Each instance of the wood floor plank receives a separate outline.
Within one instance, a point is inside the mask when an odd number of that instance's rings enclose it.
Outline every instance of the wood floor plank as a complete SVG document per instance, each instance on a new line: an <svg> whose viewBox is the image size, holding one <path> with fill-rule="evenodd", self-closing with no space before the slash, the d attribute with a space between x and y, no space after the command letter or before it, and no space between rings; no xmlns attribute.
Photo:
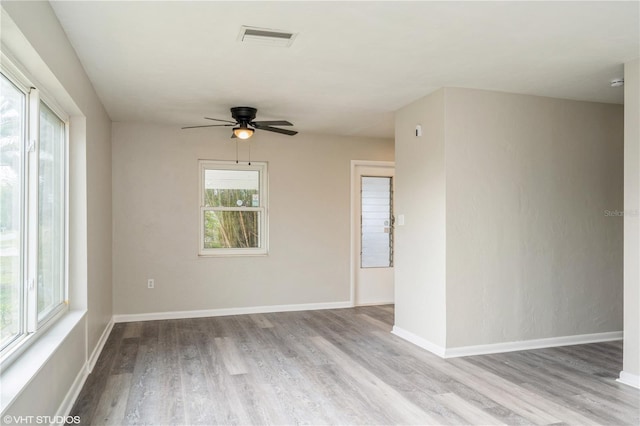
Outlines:
<svg viewBox="0 0 640 426"><path fill-rule="evenodd" d="M125 327L123 337L124 338L141 337L142 333L142 328L143 323L139 322L130 322L132 323L127 323L123 326Z"/></svg>
<svg viewBox="0 0 640 426"><path fill-rule="evenodd" d="M113 362L113 365L111 373L113 375L128 373L134 372L133 371L139 345L139 337L133 337L127 338L123 337L117 353Z"/></svg>
<svg viewBox="0 0 640 426"><path fill-rule="evenodd" d="M505 425L505 424L480 408L473 405L457 395L453 393L446 393L444 394L436 395L434 398L444 405L448 406L453 411L457 413L466 421L470 423L478 422L484 425Z"/></svg>
<svg viewBox="0 0 640 426"><path fill-rule="evenodd" d="M142 328L141 332L140 343L143 344L150 344L157 343L158 339L160 323L159 321L146 321L140 324Z"/></svg>
<svg viewBox="0 0 640 426"><path fill-rule="evenodd" d="M243 375L231 375L225 365L222 355L213 339L208 340L198 340L197 346L202 364L202 368L201 375L208 385L208 390L210 393L210 397L208 409L215 417L215 424L251 424L251 417L249 411L242 403L242 398L238 395L240 391L239 389L237 378Z"/></svg>
<svg viewBox="0 0 640 426"><path fill-rule="evenodd" d="M394 305L390 305L392 304L388 305L379 305L378 307L379 309L392 314L394 313Z"/></svg>
<svg viewBox="0 0 640 426"><path fill-rule="evenodd" d="M399 365L403 366L402 373L418 387L433 395L438 395L446 393L454 393L465 399L468 402L485 409L498 407L497 403L479 391L482 390L469 386L454 379L430 363L425 363L418 359L407 355L401 355L389 361L390 365L397 369ZM528 423L524 418L520 418L513 412L506 410L498 410L501 414L499 419L511 418L510 424L515 423Z"/></svg>
<svg viewBox="0 0 640 426"><path fill-rule="evenodd" d="M390 332L392 328L388 323L381 321L366 314L358 314L359 318L380 329L386 332Z"/></svg>
<svg viewBox="0 0 640 426"><path fill-rule="evenodd" d="M110 373L113 366L113 362L119 349L125 328L125 324L115 324L96 363L92 372L87 378L84 384L79 397L69 415L76 416L84 420L93 418L94 414L107 382Z"/></svg>
<svg viewBox="0 0 640 426"><path fill-rule="evenodd" d="M636 409L626 410L620 410L619 405L601 397L588 392L573 396L571 398L577 406L586 407L585 409L598 416L602 424L640 424L640 410Z"/></svg>
<svg viewBox="0 0 640 426"><path fill-rule="evenodd" d="M604 398L614 401L622 408L633 408L637 410L639 402L637 391L628 386L622 385L616 382L617 375L612 374L607 378L603 378L586 372L579 368L575 368L572 363L568 363L566 357L555 357L553 352L549 350L532 351L526 356L536 359L539 365L543 365L549 369L553 369L559 381L573 383L575 387L579 389L579 393L587 391L597 394Z"/></svg>
<svg viewBox="0 0 640 426"><path fill-rule="evenodd" d="M124 422L125 411L131 383L132 373L118 374L109 376L104 390L99 401L96 411L93 417L96 424L109 425L122 425Z"/></svg>
<svg viewBox="0 0 640 426"><path fill-rule="evenodd" d="M229 388L233 390L233 411L239 410L244 413L244 421L239 422L242 424L257 424L261 425L276 424L287 424L286 418L282 416L277 397L271 385L265 384L258 384L248 379L246 375L238 375L229 378L234 384Z"/></svg>
<svg viewBox="0 0 640 426"><path fill-rule="evenodd" d="M590 425L598 425L598 422L581 414L559 404L539 394L532 392L525 388L501 377L489 371L470 368L465 368L466 371L489 384L495 389L495 393L502 392L503 395L508 395L527 402L526 410L530 412L537 412L536 415L552 412L555 413L553 417L560 418L554 422L567 422L571 424ZM457 361L459 366L463 365L466 366L472 365L469 361L462 359ZM522 403L523 409L526 407Z"/></svg>
<svg viewBox="0 0 640 426"><path fill-rule="evenodd" d="M219 338L218 336L215 341L216 346L221 355L224 364L230 375L247 374L247 368L240 355L233 338L225 337Z"/></svg>
<svg viewBox="0 0 640 426"><path fill-rule="evenodd" d="M535 404L528 400L504 391L496 382L500 382L499 377L494 380L489 380L485 377L479 377L473 373L475 369L469 368L461 368L449 362L445 362L438 365L442 372L456 380L470 387L482 389L483 394L498 404L508 408L523 417L536 424L554 424L563 422L554 413L541 408Z"/></svg>
<svg viewBox="0 0 640 426"><path fill-rule="evenodd" d="M463 419L435 401L432 397L417 385L414 377L406 374L406 366L392 362L388 364L387 360L392 360L397 354L394 349L385 345L377 335L380 330L376 327L372 328L365 322L356 325L351 319L344 318L347 323L337 322L333 314L343 318L339 310L332 312L325 312L321 315L325 321L315 324L315 329L326 339L346 352L353 361L377 376L384 382L401 393L401 395L426 410L437 424L461 424ZM348 325L349 332L336 332L339 325ZM384 339L388 339L389 333L383 333ZM361 319L361 313L356 316ZM353 350L355 346L359 350Z"/></svg>
<svg viewBox="0 0 640 426"><path fill-rule="evenodd" d="M347 374L354 378L358 384L362 387L363 392L373 395L380 399L380 403L388 404L387 406L390 413L402 423L409 424L435 424L439 421L402 396L399 392L388 385L373 374L353 361L343 352L321 336L312 338L313 343L317 345L320 349L331 355L336 362L342 369L343 373Z"/></svg>
<svg viewBox="0 0 640 426"><path fill-rule="evenodd" d="M272 328L273 324L262 314L253 314L249 316L253 322L254 321L258 327L263 328Z"/></svg>
<svg viewBox="0 0 640 426"><path fill-rule="evenodd" d="M258 338L245 341L240 349L249 371L249 376L253 382L268 384L284 402L281 407L286 417L291 419L288 423L296 424L309 422L323 424L333 424L335 419L333 415L334 411L328 408L326 402L321 393L324 389L315 385L314 378L309 369L299 362L299 356L297 352L277 331L277 325L272 329L264 329L253 331ZM246 328L248 324L240 324Z"/></svg>
<svg viewBox="0 0 640 426"><path fill-rule="evenodd" d="M612 342L444 360L390 333L393 322L393 306L366 306L357 308L139 322L115 325L95 366L70 413L81 417L82 424L165 425L292 425L296 424L361 425L427 424L448 425L477 424L640 425L640 391L614 381L622 367L622 342Z"/></svg>
<svg viewBox="0 0 640 426"><path fill-rule="evenodd" d="M478 357L469 361L480 367L492 372L519 384L530 391L535 392L568 408L579 409L585 406L576 400L576 395L582 393L589 393L594 384L593 380L587 381L577 375L568 378L561 376L551 363L544 364L534 361L531 353L521 352L507 357L503 354L482 357ZM602 424L612 421L619 423L625 422L609 410L603 409L601 404L588 404L587 412L596 422ZM609 399L608 393L602 395L605 399Z"/></svg>
<svg viewBox="0 0 640 426"><path fill-rule="evenodd" d="M535 424L555 424L564 422L560 416L568 418L578 417L583 422L575 424L591 424L598 423L593 420L572 412L557 404L552 401L534 394L528 394L527 389L513 384L497 375L492 375L480 368L473 368L468 360L463 358L448 360L432 358L429 364L441 370L446 376L472 388L481 389L483 394L499 405ZM555 409L550 411L548 405L553 405Z"/></svg>
<svg viewBox="0 0 640 426"><path fill-rule="evenodd" d="M185 424L185 414L183 402L183 396L178 357L176 323L169 321L158 322L158 340L145 345L140 345L138 349L123 423L132 425L147 424Z"/></svg>

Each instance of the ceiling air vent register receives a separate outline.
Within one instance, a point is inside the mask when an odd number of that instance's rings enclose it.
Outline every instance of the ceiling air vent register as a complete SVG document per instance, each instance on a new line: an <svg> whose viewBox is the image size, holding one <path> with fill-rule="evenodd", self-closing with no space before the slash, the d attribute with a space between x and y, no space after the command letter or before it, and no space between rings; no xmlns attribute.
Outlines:
<svg viewBox="0 0 640 426"><path fill-rule="evenodd" d="M289 47L293 42L297 35L298 34L280 30L242 26L237 40L244 43L264 44L268 45L284 47Z"/></svg>

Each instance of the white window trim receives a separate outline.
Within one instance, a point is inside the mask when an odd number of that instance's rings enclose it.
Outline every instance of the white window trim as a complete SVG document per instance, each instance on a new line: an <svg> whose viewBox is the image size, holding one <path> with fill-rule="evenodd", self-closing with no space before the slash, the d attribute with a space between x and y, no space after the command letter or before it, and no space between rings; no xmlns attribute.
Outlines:
<svg viewBox="0 0 640 426"><path fill-rule="evenodd" d="M24 197L23 204L26 208L21 223L21 233L28 247L22 247L21 280L22 290L21 305L26 308L22 313L22 333L0 351L0 366L3 371L18 358L52 326L58 322L69 311L68 292L68 263L69 259L68 240L69 218L69 117L51 96L34 87L37 83L29 74L20 67L18 62L9 56L6 50L0 53L0 69L7 78L26 95L26 110L25 137L23 151L26 158L23 162L24 171L22 176L28 176L28 186L23 179ZM33 177L33 173L38 174L40 101L44 103L64 124L64 174L63 179L64 197L63 234L64 252L62 302L48 313L44 318L38 320L37 303L37 273L38 231L37 227L38 205L38 180ZM34 141L33 149L29 151L30 141Z"/></svg>
<svg viewBox="0 0 640 426"><path fill-rule="evenodd" d="M255 256L264 256L268 255L268 243L269 239L268 232L269 228L268 223L268 162L252 162L249 164L239 164L232 161L210 160L199 160L199 243L198 256L203 257ZM260 247L254 248L224 248L208 249L204 248L204 211L256 211L261 212L259 226L259 242ZM259 172L259 185L260 195L259 199L260 207L206 207L204 197L205 169L231 170L254 170Z"/></svg>

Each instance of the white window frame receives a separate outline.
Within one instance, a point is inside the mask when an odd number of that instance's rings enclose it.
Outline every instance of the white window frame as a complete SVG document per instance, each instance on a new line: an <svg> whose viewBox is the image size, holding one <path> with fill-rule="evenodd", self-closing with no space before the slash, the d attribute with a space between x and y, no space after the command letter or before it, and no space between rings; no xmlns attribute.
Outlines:
<svg viewBox="0 0 640 426"><path fill-rule="evenodd" d="M264 256L268 254L268 162L252 162L249 164L240 164L233 161L209 160L199 160L199 247L198 254L202 257L235 256ZM206 211L255 211L259 212L259 247L253 248L204 248L204 215ZM254 207L245 206L239 207L211 207L205 206L205 170L224 170L255 171L259 171L259 207Z"/></svg>
<svg viewBox="0 0 640 426"><path fill-rule="evenodd" d="M0 71L10 82L26 95L25 110L26 114L22 155L22 188L20 237L23 242L21 249L21 271L20 280L22 291L20 301L22 314L19 334L4 347L0 349L0 365L3 369L15 360L41 335L69 311L68 290L68 259L69 195L69 117L53 98L37 88L37 84L3 51L1 55ZM42 318L38 320L38 239L38 202L40 106L41 101L64 123L63 182L64 200L63 213L61 221L62 231L63 268L62 277L62 301Z"/></svg>

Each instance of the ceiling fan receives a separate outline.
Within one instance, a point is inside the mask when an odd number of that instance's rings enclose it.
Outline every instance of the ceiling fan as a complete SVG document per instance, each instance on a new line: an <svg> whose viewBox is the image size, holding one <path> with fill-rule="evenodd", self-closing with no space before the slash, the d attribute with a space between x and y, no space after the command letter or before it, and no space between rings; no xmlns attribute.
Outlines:
<svg viewBox="0 0 640 426"><path fill-rule="evenodd" d="M293 124L287 121L282 120L270 121L254 121L258 109L252 107L241 106L230 108L232 118L236 121L225 120L207 117L203 117L206 119L226 123L228 124L219 124L182 127L182 129L209 127L233 127L233 131L232 138L249 139L253 134L255 130L264 130L291 136L295 135L299 132L296 131L278 128L273 126L292 126Z"/></svg>

